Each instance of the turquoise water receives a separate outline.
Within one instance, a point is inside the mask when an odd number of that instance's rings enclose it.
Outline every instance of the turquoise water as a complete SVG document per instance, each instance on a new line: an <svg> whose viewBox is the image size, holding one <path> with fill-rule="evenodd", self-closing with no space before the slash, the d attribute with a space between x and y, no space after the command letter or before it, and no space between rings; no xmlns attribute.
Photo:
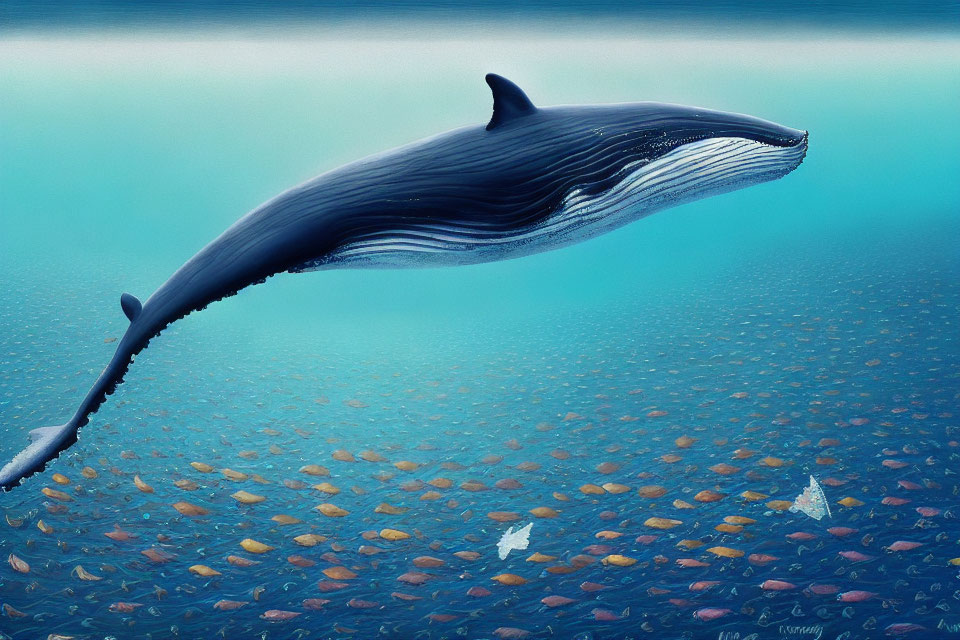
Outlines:
<svg viewBox="0 0 960 640"><path fill-rule="evenodd" d="M960 196L960 42L950 36L806 31L783 36L580 32L572 28L457 31L447 25L441 31L298 32L283 39L237 32L9 38L0 43L0 267L6 275L0 294L0 452L6 460L26 443L26 430L66 419L108 359L127 324L117 301L124 290L145 298L191 255L245 212L290 185L364 155L489 117L488 70L513 78L540 104L658 100L748 113L811 131L804 165L785 179L664 212L586 244L516 261L443 270L327 272L280 276L176 323L140 355L121 386L59 461L0 499L0 553L27 561L29 574L0 568L0 630L8 636L148 637L493 637L501 627L560 637L717 637L721 631L762 638L825 637L872 638L896 622L922 625L913 637L949 636L960 620L956 558L960 556L956 475ZM795 498L811 473L824 481L834 516L820 523L766 504ZM487 516L501 510L535 522L529 550L497 560L495 542L508 525ZM805 590L812 583L876 592L875 598L851 604ZM405 541L365 540L361 534L388 527L411 533ZM378 452L384 463L332 459L335 450ZM733 514L755 519L740 532L717 532L714 527ZM283 480L334 484L337 495L283 485ZM630 486L627 493L583 494L583 484ZM704 606L731 609L709 624L691 615ZM185 499L210 513L183 517L170 506ZM411 569L431 575L422 587L396 580ZM669 531L643 526L650 516L681 520ZM637 559L631 568L601 564L608 553ZM262 620L267 609L301 614L283 623ZM267 500L240 506L230 495L242 489ZM253 555L239 545L247 537L275 548ZM334 519L312 509L329 502L350 513ZM663 498L642 498L636 491L651 484L668 489ZM151 547L177 557L158 564L139 553ZM339 581L321 571L345 565L357 577ZM883 549L899 539L925 545L901 553ZM307 532L328 538L313 548L292 539ZM859 565L836 555L849 549L873 556ZM766 579L790 581L796 590L762 590ZM121 542L104 536L116 525L138 538ZM528 583L507 587L490 579L506 572ZM555 609L540 602L552 594L577 600ZM717 503L693 500L701 489L726 494ZM199 563L223 574L206 579L187 571ZM745 552L742 558L713 557L716 545ZM374 511L382 501L409 510L397 516ZM300 473L306 464L324 465L330 478ZM213 608L224 599L249 603L234 612ZM440 567L414 568L420 555L442 559ZM267 480L231 481L224 467ZM69 503L42 495L44 486L67 492ZM250 568L232 565L228 554L260 561ZM728 476L708 469L721 461L739 468ZM687 588L701 579L721 582L705 592ZM282 527L270 519L280 513L303 521ZM799 530L818 536L805 543L784 537ZM756 552L778 557L763 566L747 559ZM700 559L709 567L680 568L680 558ZM748 489L769 497L752 503L740 497ZM534 517L536 506L555 509L555 518ZM413 472L393 467L401 459L420 464ZM330 600L316 611L303 604L309 598ZM674 443L683 434L697 439L685 450ZM188 463L205 462L217 470L201 474ZM134 487L135 474L154 489L147 494ZM102 580L76 578L77 564ZM680 539L705 543L697 549L677 548ZM526 562L535 550L557 560ZM904 505L882 504L890 496L912 499ZM325 593L319 581L349 585ZM143 606L111 612L117 601ZM858 529L839 538L828 527ZM849 495L863 506L835 505ZM448 477L450 488L424 485ZM916 506L941 511L922 518ZM476 585L491 595L466 595Z"/></svg>

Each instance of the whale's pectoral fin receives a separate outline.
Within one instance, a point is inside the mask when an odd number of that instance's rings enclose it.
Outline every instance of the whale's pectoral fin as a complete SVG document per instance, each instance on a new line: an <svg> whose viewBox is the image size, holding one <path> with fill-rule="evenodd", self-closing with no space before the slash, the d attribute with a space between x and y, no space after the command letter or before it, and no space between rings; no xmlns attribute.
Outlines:
<svg viewBox="0 0 960 640"><path fill-rule="evenodd" d="M485 129L489 131L516 118L534 113L538 110L519 86L504 77L490 73L485 76L485 80L491 89L494 101L492 118Z"/></svg>
<svg viewBox="0 0 960 640"><path fill-rule="evenodd" d="M30 444L0 469L0 488L8 489L19 484L21 480L43 469L47 463L56 458L61 450L71 442L70 434L75 432L72 425L68 424L44 427L34 429L29 432Z"/></svg>
<svg viewBox="0 0 960 640"><path fill-rule="evenodd" d="M121 296L121 308L130 322L135 321L142 309L141 302L134 296L128 293L123 293Z"/></svg>

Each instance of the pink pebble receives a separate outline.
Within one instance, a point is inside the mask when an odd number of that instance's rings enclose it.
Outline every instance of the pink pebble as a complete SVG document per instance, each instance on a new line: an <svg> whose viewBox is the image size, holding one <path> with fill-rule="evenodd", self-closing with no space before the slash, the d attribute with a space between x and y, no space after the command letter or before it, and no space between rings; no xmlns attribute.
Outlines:
<svg viewBox="0 0 960 640"><path fill-rule="evenodd" d="M912 623L894 623L885 628L885 633L888 635L896 636L905 635L917 631L927 631L925 627Z"/></svg>
<svg viewBox="0 0 960 640"><path fill-rule="evenodd" d="M705 608L699 609L693 613L693 616L698 619L704 621L711 621L733 612L729 609L708 607L710 608Z"/></svg>
<svg viewBox="0 0 960 640"><path fill-rule="evenodd" d="M793 583L777 580L769 579L760 584L761 589L771 591L782 591L795 589L797 587Z"/></svg>
<svg viewBox="0 0 960 640"><path fill-rule="evenodd" d="M908 551L914 549L923 545L923 543L910 541L896 541L886 548L890 551Z"/></svg>
<svg viewBox="0 0 960 640"><path fill-rule="evenodd" d="M709 564L695 559L687 558L681 558L676 560L676 564L680 566L686 568L701 568L710 566Z"/></svg>
<svg viewBox="0 0 960 640"><path fill-rule="evenodd" d="M689 585L689 591L703 591L707 590L716 585L720 584L720 581L698 581Z"/></svg>
<svg viewBox="0 0 960 640"><path fill-rule="evenodd" d="M545 605L552 608L555 607L564 606L576 602L576 600L558 595L551 596L547 596L540 600Z"/></svg>
<svg viewBox="0 0 960 640"><path fill-rule="evenodd" d="M620 620L621 616L611 611L599 608L596 608L591 611L596 621L613 621Z"/></svg>
<svg viewBox="0 0 960 640"><path fill-rule="evenodd" d="M840 590L838 586L827 584L811 584L808 588L809 591L817 595L831 595L836 593Z"/></svg>
<svg viewBox="0 0 960 640"><path fill-rule="evenodd" d="M391 592L391 597L399 600L408 601L414 601L421 600L424 598L421 596L417 596L400 592Z"/></svg>
<svg viewBox="0 0 960 640"><path fill-rule="evenodd" d="M348 601L347 606L352 608L359 609L369 609L378 607L379 603L374 601L370 601L358 599L355 598Z"/></svg>
<svg viewBox="0 0 960 640"><path fill-rule="evenodd" d="M397 577L396 580L412 585L423 585L430 577L428 574L417 572L407 572Z"/></svg>
<svg viewBox="0 0 960 640"><path fill-rule="evenodd" d="M787 538L793 540L807 541L815 539L817 536L811 533L801 531L792 533L786 535Z"/></svg>
<svg viewBox="0 0 960 640"><path fill-rule="evenodd" d="M435 622L442 623L450 622L458 618L459 616L452 614L442 614L434 613L427 616L430 620Z"/></svg>
<svg viewBox="0 0 960 640"><path fill-rule="evenodd" d="M264 612L260 617L265 620L272 621L286 621L301 615L301 613L281 610L272 609Z"/></svg>
<svg viewBox="0 0 960 640"><path fill-rule="evenodd" d="M598 544L592 544L584 548L584 550L587 554L594 555L607 555L611 553L612 547L608 545Z"/></svg>

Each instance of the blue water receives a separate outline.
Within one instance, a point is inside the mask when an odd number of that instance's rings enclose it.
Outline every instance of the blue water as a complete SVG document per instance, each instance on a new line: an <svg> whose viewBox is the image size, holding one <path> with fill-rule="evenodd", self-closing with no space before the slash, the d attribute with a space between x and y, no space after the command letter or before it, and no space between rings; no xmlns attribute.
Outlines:
<svg viewBox="0 0 960 640"><path fill-rule="evenodd" d="M487 121L490 100L481 74L494 70L515 79L541 104L661 100L750 113L810 131L810 153L799 170L781 180L665 212L583 245L516 261L444 270L316 273L278 277L178 322L153 341L68 452L17 490L0 495L0 553L29 563L27 574L0 566L0 632L15 639L59 634L88 638L456 638L530 637L627 638L876 638L902 630L910 637L954 637L960 628L958 433L960 233L960 43L954 37L919 33L755 32L693 39L640 28L601 33L563 23L555 32L517 25L502 32L409 26L400 38L382 24L281 38L222 29L208 33L19 34L0 42L0 389L0 456L6 459L24 446L28 429L65 420L109 358L126 325L117 300L123 290L145 297L190 255L252 207L292 184L356 158L463 124ZM812 476L822 481L833 515L820 521L782 510ZM529 548L499 561L495 544L508 526L534 522ZM811 584L876 593L861 603L813 593ZM755 519L740 531L715 530L730 515ZM584 493L584 484L629 486L625 493ZM172 505L183 500L208 511L204 516L182 516ZM644 525L651 516L681 521L666 531ZM274 548L256 555L239 546L248 537ZM411 538L393 542L369 534L388 527ZM731 610L710 623L693 612L710 607ZM419 587L396 579L412 570L429 576ZM240 505L231 495L243 489L266 500ZM612 553L638 561L627 568L601 562ZM260 617L272 609L300 615L276 623ZM313 509L323 502L349 512L332 518ZM527 580L511 587L491 579L506 572ZM311 548L293 538L311 532L326 538ZM333 579L322 572L339 565L357 576ZM763 590L765 580L788 581L794 590ZM557 594L576 602L549 608L541 600ZM222 575L202 578L187 569L204 564ZM221 599L248 603L229 612L213 607ZM903 552L885 549L898 540L923 544ZM304 465L323 465L330 476L307 476ZM724 495L712 503L693 498L704 489ZM721 558L706 549L720 546L744 552ZM161 564L140 553L151 548L169 555ZM375 511L382 502L406 511L395 516ZM837 555L848 550L871 556L859 563ZM652 485L667 491L655 499L637 493ZM270 519L282 513L302 521L284 526ZM309 488L322 481L340 490L334 495ZM721 462L737 467L727 476L709 468ZM424 555L443 563L423 568L413 562ZM489 517L494 512L517 514L510 524ZM318 611L303 605L306 599L329 599ZM698 559L709 567L681 567L679 559ZM719 581L701 592L688 588L697 581ZM66 493L68 501L40 493L45 487ZM109 539L116 525L135 539ZM236 567L228 555L260 563ZM80 580L77 565L100 580ZM385 461L361 460L369 449ZM249 476L231 481L224 468Z"/></svg>

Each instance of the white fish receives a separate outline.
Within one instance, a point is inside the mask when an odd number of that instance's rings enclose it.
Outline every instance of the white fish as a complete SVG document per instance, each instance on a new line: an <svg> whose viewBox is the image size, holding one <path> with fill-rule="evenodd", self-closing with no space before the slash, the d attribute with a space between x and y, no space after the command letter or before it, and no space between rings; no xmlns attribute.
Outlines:
<svg viewBox="0 0 960 640"><path fill-rule="evenodd" d="M810 483L796 499L789 510L794 513L801 512L819 521L824 515L831 516L828 502L821 487L814 477L810 476Z"/></svg>
<svg viewBox="0 0 960 640"><path fill-rule="evenodd" d="M505 532L497 544L500 559L504 560L512 550L524 550L528 548L529 542L529 537L533 522L516 531L514 531L512 526Z"/></svg>

